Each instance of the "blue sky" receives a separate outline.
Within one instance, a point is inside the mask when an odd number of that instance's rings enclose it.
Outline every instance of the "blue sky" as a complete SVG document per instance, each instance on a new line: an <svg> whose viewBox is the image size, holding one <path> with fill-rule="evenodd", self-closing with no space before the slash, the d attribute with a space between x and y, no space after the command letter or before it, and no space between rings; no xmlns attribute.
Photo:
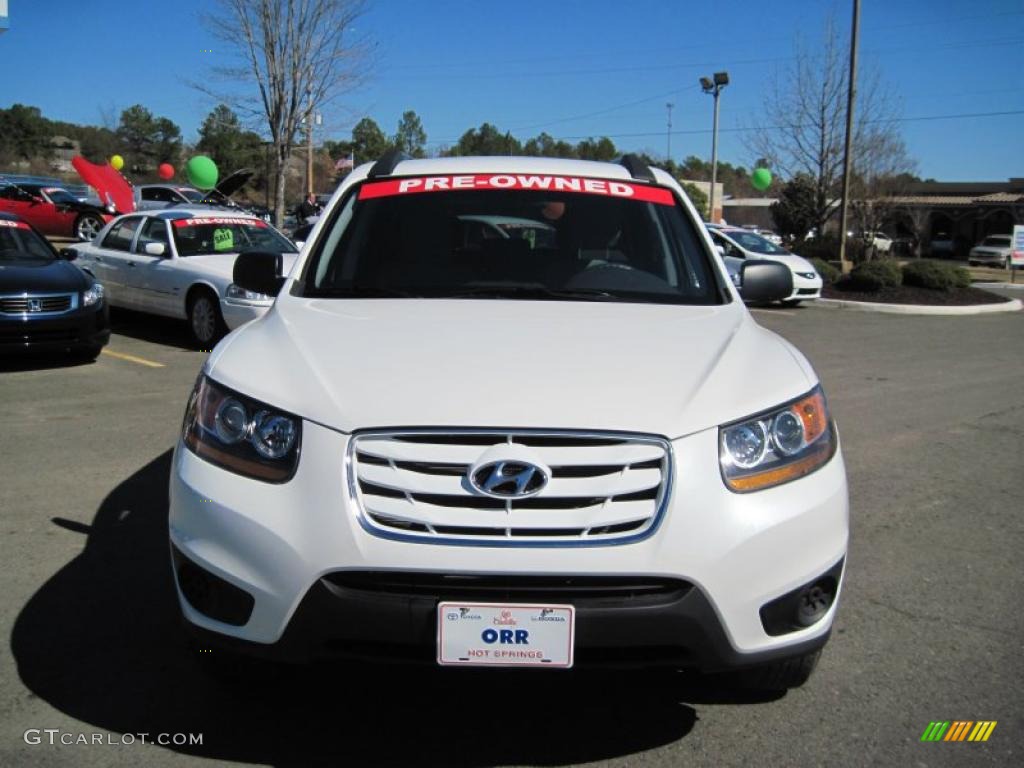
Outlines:
<svg viewBox="0 0 1024 768"><path fill-rule="evenodd" d="M575 141L582 137L609 135L621 149L666 153L666 101L674 102L672 157L710 156L712 99L701 93L696 79L717 70L728 70L733 81L722 94L720 159L748 166L754 158L744 145L743 132L761 107L764 90L775 69L787 65L797 33L813 46L829 12L848 30L851 2L796 0L722 0L714 4L684 0L518 0L500 3L476 0L367 0L368 10L354 32L375 43L370 79L325 112L324 137L346 139L352 124L367 114L391 134L405 109L419 113L432 148L455 141L467 129L487 121L524 139L543 131ZM862 0L861 65L878 68L899 100L904 138L922 176L946 180L996 180L1024 176L1024 4L1019 0ZM186 84L204 78L210 65L228 62L228 55L200 24L198 14L210 0L10 0L10 30L0 36L0 107L18 102L39 106L47 117L95 124L137 102L179 123L188 142L213 104ZM948 115L987 115L937 120Z"/></svg>

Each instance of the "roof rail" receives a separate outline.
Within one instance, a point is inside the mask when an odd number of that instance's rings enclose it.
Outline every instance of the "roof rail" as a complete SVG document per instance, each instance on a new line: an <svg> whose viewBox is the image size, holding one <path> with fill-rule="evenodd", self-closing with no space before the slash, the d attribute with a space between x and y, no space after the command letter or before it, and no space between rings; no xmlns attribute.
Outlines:
<svg viewBox="0 0 1024 768"><path fill-rule="evenodd" d="M374 178L391 175L398 164L411 158L396 148L387 152L377 161L373 165L368 173L368 178Z"/></svg>
<svg viewBox="0 0 1024 768"><path fill-rule="evenodd" d="M619 160L619 164L626 168L634 179L652 182L656 180L653 172L649 166L638 156L634 154L625 154Z"/></svg>

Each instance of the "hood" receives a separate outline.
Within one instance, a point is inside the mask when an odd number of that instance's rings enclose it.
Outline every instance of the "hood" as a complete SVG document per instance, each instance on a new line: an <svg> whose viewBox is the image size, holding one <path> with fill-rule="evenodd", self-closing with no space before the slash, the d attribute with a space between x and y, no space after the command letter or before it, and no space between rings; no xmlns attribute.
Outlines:
<svg viewBox="0 0 1024 768"><path fill-rule="evenodd" d="M81 270L67 261L57 259L49 261L8 261L0 260L0 293L31 292L75 292L83 290L89 286L89 280Z"/></svg>
<svg viewBox="0 0 1024 768"><path fill-rule="evenodd" d="M721 306L676 306L595 302L467 300L350 300L304 299L283 294L269 313L226 338L207 362L207 373L226 386L344 433L371 427L497 427L626 430L676 437L759 412L805 392L815 384L787 342L757 325L739 302Z"/></svg>
<svg viewBox="0 0 1024 768"><path fill-rule="evenodd" d="M90 162L81 156L77 156L72 159L72 165L86 184L95 189L101 201L105 205L112 203L118 212L122 214L133 212L135 208L134 194L131 186L124 176L109 165L98 165Z"/></svg>
<svg viewBox="0 0 1024 768"><path fill-rule="evenodd" d="M774 261L785 264L792 270L798 272L816 272L816 270L810 262L804 258L795 254L788 254L755 254L758 259Z"/></svg>
<svg viewBox="0 0 1024 768"><path fill-rule="evenodd" d="M234 262L239 253L227 253L209 254L181 257L182 261L191 266L200 268L204 271L216 274L226 278L231 282L233 278ZM298 253L281 253L283 274L288 277L298 257Z"/></svg>
<svg viewBox="0 0 1024 768"><path fill-rule="evenodd" d="M224 197L228 198L242 187L255 173L250 169L241 169L224 178L215 186L215 191Z"/></svg>

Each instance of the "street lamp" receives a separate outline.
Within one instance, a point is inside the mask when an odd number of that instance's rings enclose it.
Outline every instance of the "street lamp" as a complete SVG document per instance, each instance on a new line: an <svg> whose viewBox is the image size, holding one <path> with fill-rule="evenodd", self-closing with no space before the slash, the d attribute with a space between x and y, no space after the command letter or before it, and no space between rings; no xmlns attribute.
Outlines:
<svg viewBox="0 0 1024 768"><path fill-rule="evenodd" d="M715 194L717 177L717 143L719 108L719 95L722 88L729 84L729 77L727 72L715 72L711 78L701 77L699 82L704 92L714 96L713 138L712 151L712 171L708 217L710 221L714 221Z"/></svg>

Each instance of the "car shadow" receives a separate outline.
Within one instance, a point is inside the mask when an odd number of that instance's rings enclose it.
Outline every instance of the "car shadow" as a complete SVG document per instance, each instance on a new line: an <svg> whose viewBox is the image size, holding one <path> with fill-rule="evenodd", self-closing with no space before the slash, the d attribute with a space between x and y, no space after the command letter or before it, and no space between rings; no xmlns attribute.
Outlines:
<svg viewBox="0 0 1024 768"><path fill-rule="evenodd" d="M77 356L72 352L57 349L52 351L5 352L0 355L0 373L56 369L91 365L96 361Z"/></svg>
<svg viewBox="0 0 1024 768"><path fill-rule="evenodd" d="M167 543L167 488L172 455L168 450L119 484L103 501L91 525L55 517L52 524L87 537L83 551L38 589L17 616L10 642L21 680L32 693L84 724L118 734L202 734L202 744L167 745L168 749L200 757L282 766L299 765L487 766L497 764L560 765L623 757L686 738L698 721L695 703L760 703L779 696L735 695L677 673L471 672L361 665L299 668L277 676L227 684L203 673L199 658L188 650L178 617Z"/></svg>
<svg viewBox="0 0 1024 768"><path fill-rule="evenodd" d="M195 349L190 337L186 320L166 317L120 308L111 308L111 330L115 334L149 342L191 351Z"/></svg>

